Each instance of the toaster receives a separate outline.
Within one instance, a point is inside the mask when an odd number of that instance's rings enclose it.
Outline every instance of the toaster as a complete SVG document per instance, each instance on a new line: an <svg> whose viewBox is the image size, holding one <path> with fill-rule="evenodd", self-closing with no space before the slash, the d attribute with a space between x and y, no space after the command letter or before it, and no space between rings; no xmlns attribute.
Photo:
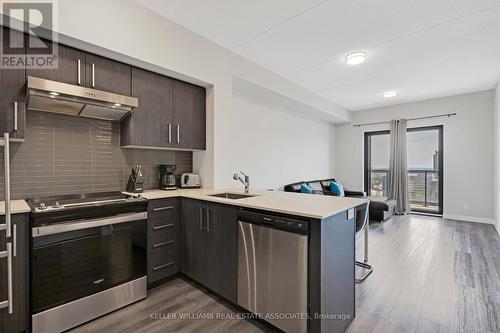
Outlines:
<svg viewBox="0 0 500 333"><path fill-rule="evenodd" d="M200 188L201 186L201 180L200 175L191 173L185 173L181 175L180 182L180 187L183 188Z"/></svg>

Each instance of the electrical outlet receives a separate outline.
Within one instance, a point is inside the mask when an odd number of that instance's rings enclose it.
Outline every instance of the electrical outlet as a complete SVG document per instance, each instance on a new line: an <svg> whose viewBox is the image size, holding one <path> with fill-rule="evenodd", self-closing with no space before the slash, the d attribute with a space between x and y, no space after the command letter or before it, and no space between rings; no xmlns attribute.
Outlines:
<svg viewBox="0 0 500 333"><path fill-rule="evenodd" d="M466 204L464 204L463 208L465 209L463 210L467 210L471 207L470 206L467 202Z"/></svg>

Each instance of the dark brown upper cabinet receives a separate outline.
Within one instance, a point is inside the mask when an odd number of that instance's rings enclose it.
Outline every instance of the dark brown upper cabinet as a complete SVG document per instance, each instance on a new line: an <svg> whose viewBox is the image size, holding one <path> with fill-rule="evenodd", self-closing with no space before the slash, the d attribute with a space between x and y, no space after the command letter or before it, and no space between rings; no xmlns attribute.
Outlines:
<svg viewBox="0 0 500 333"><path fill-rule="evenodd" d="M11 133L12 138L24 139L26 111L25 103L26 85L26 76L31 76L136 97L139 101L138 107L121 122L121 147L200 150L206 149L206 93L205 88L177 80L80 50L60 44L55 45L57 54L57 68L51 69L36 68L0 70L0 83L2 88L0 92L0 126L2 131ZM25 40L24 46L33 37L19 33L17 38ZM44 43L55 43L45 39Z"/></svg>
<svg viewBox="0 0 500 333"><path fill-rule="evenodd" d="M184 82L180 81L175 81L174 86L174 99L173 106L175 129L175 140L174 147L186 149L195 149L204 150L206 147L206 92L205 88Z"/></svg>
<svg viewBox="0 0 500 333"><path fill-rule="evenodd" d="M99 56L88 53L85 56L85 86L92 88L129 96L131 95L131 66L123 63Z"/></svg>
<svg viewBox="0 0 500 333"><path fill-rule="evenodd" d="M173 119L172 106L173 80L167 77L141 69L136 68L132 68L132 96L138 98L138 107L126 118L121 121L121 146L151 147L166 148L172 147L173 137Z"/></svg>
<svg viewBox="0 0 500 333"><path fill-rule="evenodd" d="M85 52L64 45L58 44L57 47L57 69L27 69L27 75L75 85L85 85L86 80L85 75ZM50 41L44 41L47 43L53 43Z"/></svg>
<svg viewBox="0 0 500 333"><path fill-rule="evenodd" d="M57 44L57 57L58 61L56 69L29 69L27 75L80 86L131 96L131 66L126 64L103 57L69 47L61 44ZM52 41L43 40L47 43L53 43Z"/></svg>
<svg viewBox="0 0 500 333"><path fill-rule="evenodd" d="M121 123L121 147L129 147L205 150L206 135L205 88L176 80L138 68L132 68L132 96L139 99L139 106L126 118Z"/></svg>
<svg viewBox="0 0 500 333"><path fill-rule="evenodd" d="M26 90L25 89L25 69L19 68L10 68L0 69L0 128L2 139L5 132L9 133L11 138L16 139L24 139L25 135L25 118L26 114L25 101ZM15 39L17 45L22 45L24 35L20 32L8 29L0 26L0 31L3 44L7 42L7 38L4 34L11 34L11 38Z"/></svg>

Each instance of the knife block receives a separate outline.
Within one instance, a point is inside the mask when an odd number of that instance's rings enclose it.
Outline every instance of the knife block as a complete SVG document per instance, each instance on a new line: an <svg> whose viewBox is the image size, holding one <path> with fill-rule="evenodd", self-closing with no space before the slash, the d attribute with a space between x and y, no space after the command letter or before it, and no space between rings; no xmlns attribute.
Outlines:
<svg viewBox="0 0 500 333"><path fill-rule="evenodd" d="M127 184L126 191L130 193L141 193L143 192L143 188L144 178L140 172L139 175L135 175L133 171L129 177Z"/></svg>

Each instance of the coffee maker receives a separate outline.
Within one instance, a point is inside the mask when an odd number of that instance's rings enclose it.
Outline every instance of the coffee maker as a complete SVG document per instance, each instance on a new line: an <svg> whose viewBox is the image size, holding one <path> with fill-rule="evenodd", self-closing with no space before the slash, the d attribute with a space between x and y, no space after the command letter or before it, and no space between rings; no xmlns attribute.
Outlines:
<svg viewBox="0 0 500 333"><path fill-rule="evenodd" d="M177 189L176 182L176 178L174 174L174 173L176 169L176 165L168 164L166 165L160 165L160 188L163 190L173 190Z"/></svg>

